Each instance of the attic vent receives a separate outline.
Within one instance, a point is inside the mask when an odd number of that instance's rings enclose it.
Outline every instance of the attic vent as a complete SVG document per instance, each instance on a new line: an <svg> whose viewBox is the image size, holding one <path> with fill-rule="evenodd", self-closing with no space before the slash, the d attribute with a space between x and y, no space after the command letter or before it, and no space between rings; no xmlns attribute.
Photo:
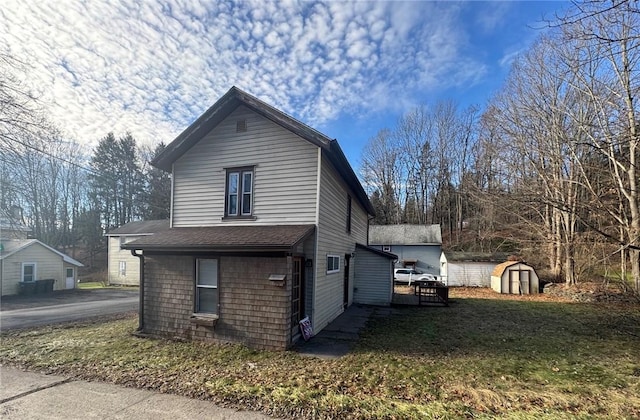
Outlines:
<svg viewBox="0 0 640 420"><path fill-rule="evenodd" d="M247 130L246 120L242 119L244 120L239 120L237 121L236 132L246 132Z"/></svg>

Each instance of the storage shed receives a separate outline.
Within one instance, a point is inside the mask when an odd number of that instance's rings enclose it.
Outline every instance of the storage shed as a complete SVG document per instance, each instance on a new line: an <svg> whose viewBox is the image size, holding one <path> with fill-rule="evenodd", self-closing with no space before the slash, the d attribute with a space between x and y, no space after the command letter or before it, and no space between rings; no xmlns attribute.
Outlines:
<svg viewBox="0 0 640 420"><path fill-rule="evenodd" d="M492 289L500 293L511 294L537 294L539 291L539 279L533 267L521 261L507 261L496 266L491 277L491 285Z"/></svg>
<svg viewBox="0 0 640 420"><path fill-rule="evenodd" d="M508 256L504 253L490 253L458 252L446 251L441 253L440 262L440 273L441 281L448 286L491 287L491 276L496 266Z"/></svg>
<svg viewBox="0 0 640 420"><path fill-rule="evenodd" d="M393 292L393 274L394 262L398 257L394 254L356 243L355 264L355 273L353 302L358 304L388 306L391 304Z"/></svg>

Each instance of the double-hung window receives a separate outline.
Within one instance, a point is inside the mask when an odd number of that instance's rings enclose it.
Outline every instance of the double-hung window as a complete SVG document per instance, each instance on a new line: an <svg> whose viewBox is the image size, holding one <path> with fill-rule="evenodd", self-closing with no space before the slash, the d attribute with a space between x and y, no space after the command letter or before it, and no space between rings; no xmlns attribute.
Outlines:
<svg viewBox="0 0 640 420"><path fill-rule="evenodd" d="M196 288L195 311L197 313L213 314L218 315L219 294L218 281L218 259L197 259L196 264Z"/></svg>
<svg viewBox="0 0 640 420"><path fill-rule="evenodd" d="M22 266L22 282L32 282L36 280L36 263L23 263Z"/></svg>
<svg viewBox="0 0 640 420"><path fill-rule="evenodd" d="M226 184L225 217L248 217L252 216L253 210L253 187L254 167L245 167L243 168L234 168L226 170Z"/></svg>

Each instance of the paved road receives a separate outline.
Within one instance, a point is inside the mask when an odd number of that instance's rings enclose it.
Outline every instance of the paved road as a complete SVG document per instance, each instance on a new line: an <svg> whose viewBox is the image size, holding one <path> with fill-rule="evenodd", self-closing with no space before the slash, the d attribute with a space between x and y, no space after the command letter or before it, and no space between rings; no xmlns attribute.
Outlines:
<svg viewBox="0 0 640 420"><path fill-rule="evenodd" d="M14 299L2 302L2 312L0 312L0 329L4 331L13 329L76 321L94 317L137 311L139 300L137 291L97 291L84 290L70 293L61 293L51 297L41 297Z"/></svg>

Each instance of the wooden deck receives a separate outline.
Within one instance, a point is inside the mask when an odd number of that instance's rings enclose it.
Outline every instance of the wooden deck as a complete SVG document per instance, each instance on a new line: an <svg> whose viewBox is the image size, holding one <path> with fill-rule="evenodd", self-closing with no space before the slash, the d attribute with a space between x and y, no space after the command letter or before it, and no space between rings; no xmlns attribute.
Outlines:
<svg viewBox="0 0 640 420"><path fill-rule="evenodd" d="M425 283L420 283L409 286L403 286L395 285L392 300L392 305L420 306L433 305L439 305L448 306L448 287L444 286L437 286L429 282Z"/></svg>

